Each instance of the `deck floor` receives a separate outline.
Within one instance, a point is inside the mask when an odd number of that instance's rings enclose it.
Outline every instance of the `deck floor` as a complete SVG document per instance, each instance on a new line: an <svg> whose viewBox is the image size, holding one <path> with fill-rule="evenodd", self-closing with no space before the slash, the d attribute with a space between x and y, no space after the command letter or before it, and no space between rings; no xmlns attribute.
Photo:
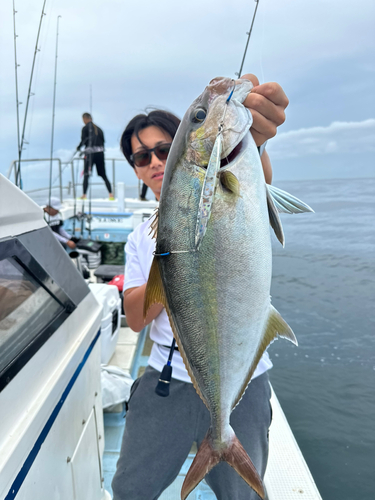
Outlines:
<svg viewBox="0 0 375 500"><path fill-rule="evenodd" d="M108 364L117 366L129 373L135 378L142 374L146 366L152 343L147 336L145 330L138 335L129 328L121 328L119 334L118 342L115 353ZM116 469L116 464L119 457L125 424L125 412L124 408L117 407L118 412L104 412L105 442L105 446L103 460L104 484L107 491L112 495L111 482ZM180 498L180 493L183 481L194 457L192 452L186 460L179 474L176 479L160 497L160 500L176 500ZM216 496L204 481L189 495L188 500L215 500Z"/></svg>

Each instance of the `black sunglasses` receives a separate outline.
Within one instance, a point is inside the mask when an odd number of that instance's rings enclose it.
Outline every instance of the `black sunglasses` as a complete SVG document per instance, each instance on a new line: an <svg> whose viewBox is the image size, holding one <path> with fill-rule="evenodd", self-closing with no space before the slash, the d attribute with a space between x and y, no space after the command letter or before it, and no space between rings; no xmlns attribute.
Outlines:
<svg viewBox="0 0 375 500"><path fill-rule="evenodd" d="M151 161L153 151L159 160L164 161L166 160L171 147L171 143L166 143L158 145L153 148L149 149L145 149L141 151L135 153L130 156L131 161L138 167L144 167L149 165Z"/></svg>

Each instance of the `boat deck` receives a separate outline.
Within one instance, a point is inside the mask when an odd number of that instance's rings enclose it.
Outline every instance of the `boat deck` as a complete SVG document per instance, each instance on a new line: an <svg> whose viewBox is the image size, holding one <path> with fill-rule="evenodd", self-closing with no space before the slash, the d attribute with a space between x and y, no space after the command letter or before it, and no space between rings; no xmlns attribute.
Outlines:
<svg viewBox="0 0 375 500"><path fill-rule="evenodd" d="M276 396L273 392L271 402L273 410L273 419L270 431L269 459L264 482L269 500L321 500L321 497ZM151 346L151 342L148 338L146 329L139 334L135 333L129 328L121 328L115 353L109 363L118 366L129 373L135 378L144 372ZM105 436L105 446L103 464L105 488L112 494L111 483L119 456L124 428L124 422L125 412L122 406L118 406L118 412L104 413ZM179 500L181 487L187 472L194 457L194 451L192 450L173 484L160 496L160 500ZM189 495L188 500L215 500L216 496L203 480L194 491Z"/></svg>

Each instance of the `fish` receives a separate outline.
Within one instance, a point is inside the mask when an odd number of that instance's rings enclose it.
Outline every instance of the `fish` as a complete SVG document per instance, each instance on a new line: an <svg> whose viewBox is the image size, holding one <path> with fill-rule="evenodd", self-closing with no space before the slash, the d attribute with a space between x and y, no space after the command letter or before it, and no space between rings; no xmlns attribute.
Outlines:
<svg viewBox="0 0 375 500"><path fill-rule="evenodd" d="M210 412L211 424L187 474L181 492L181 500L185 499L211 469L222 460L228 462L263 500L265 493L261 478L230 424L230 414L240 401L267 346L279 336L298 344L294 333L271 303L270 292L272 264L270 225L283 246L285 237L278 212L299 213L313 211L309 206L286 192L266 184L258 149L250 132L252 114L243 104L252 87L251 81L219 77L212 80L202 93L187 110L175 136L166 164L159 206L152 225L156 246L145 294L144 316L153 303L162 303L167 312L173 333L194 387Z"/></svg>

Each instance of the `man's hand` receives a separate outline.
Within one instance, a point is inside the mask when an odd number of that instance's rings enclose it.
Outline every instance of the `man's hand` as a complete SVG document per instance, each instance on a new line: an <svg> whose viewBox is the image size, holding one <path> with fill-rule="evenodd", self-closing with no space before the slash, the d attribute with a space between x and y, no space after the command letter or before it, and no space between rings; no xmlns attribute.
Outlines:
<svg viewBox="0 0 375 500"><path fill-rule="evenodd" d="M76 248L76 244L71 240L68 240L66 243L69 248L72 249Z"/></svg>
<svg viewBox="0 0 375 500"><path fill-rule="evenodd" d="M256 76L252 74L246 74L240 77L249 80L255 85L243 103L251 112L253 117L253 123L250 130L257 146L261 146L265 141L275 136L277 132L277 127L284 123L285 119L285 110L289 103L289 101L281 86L274 82L265 83L260 85Z"/></svg>

